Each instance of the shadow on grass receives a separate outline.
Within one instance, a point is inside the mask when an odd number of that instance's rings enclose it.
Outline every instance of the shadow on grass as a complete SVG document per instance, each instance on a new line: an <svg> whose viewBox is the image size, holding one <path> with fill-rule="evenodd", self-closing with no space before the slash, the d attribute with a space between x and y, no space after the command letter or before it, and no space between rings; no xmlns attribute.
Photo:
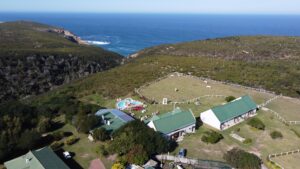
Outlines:
<svg viewBox="0 0 300 169"><path fill-rule="evenodd" d="M66 150L62 149L60 149L54 152L65 162L65 164L69 166L69 168L74 169L83 169L83 167L74 160L74 158L76 155L75 153L71 152L70 153L72 157L71 159L65 159L63 155L63 152Z"/></svg>

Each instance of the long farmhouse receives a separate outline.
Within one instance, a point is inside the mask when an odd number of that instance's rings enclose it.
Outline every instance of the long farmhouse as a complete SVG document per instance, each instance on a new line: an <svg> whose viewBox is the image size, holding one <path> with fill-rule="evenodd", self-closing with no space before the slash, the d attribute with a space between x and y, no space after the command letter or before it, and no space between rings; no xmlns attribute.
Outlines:
<svg viewBox="0 0 300 169"><path fill-rule="evenodd" d="M169 139L178 140L188 133L194 133L195 131L196 124L196 120L191 110L187 111L183 111L179 108L177 108L171 112L163 114L158 116L156 115L151 118L147 124L150 128L152 128L156 131L161 133Z"/></svg>
<svg viewBox="0 0 300 169"><path fill-rule="evenodd" d="M219 130L224 130L233 126L241 122L250 117L252 117L256 115L257 108L257 104L252 100L250 96L246 95L236 99L224 105L217 106L200 114L200 115L202 122L210 126Z"/></svg>

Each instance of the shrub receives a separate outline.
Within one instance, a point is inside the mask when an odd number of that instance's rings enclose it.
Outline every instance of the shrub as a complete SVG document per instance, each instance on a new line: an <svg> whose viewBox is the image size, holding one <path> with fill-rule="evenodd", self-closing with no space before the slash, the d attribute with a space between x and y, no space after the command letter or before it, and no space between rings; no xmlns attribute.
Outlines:
<svg viewBox="0 0 300 169"><path fill-rule="evenodd" d="M252 143L252 139L248 138L244 140L243 143L246 144L251 144Z"/></svg>
<svg viewBox="0 0 300 169"><path fill-rule="evenodd" d="M50 145L51 149L56 150L57 150L63 146L65 144L63 142L59 141L55 141Z"/></svg>
<svg viewBox="0 0 300 169"><path fill-rule="evenodd" d="M110 137L109 133L106 129L102 128L98 128L94 130L93 133L93 138L96 140L105 141L109 139Z"/></svg>
<svg viewBox="0 0 300 169"><path fill-rule="evenodd" d="M274 139L282 138L283 136L281 132L277 131L274 131L270 133L271 138Z"/></svg>
<svg viewBox="0 0 300 169"><path fill-rule="evenodd" d="M55 131L57 132L53 132L52 135L54 140L57 141L62 140L60 139L64 138L65 134L64 136L64 132L60 131Z"/></svg>
<svg viewBox="0 0 300 169"><path fill-rule="evenodd" d="M261 167L261 159L254 154L243 151L245 150L236 149L238 148L233 148L225 154L223 158L225 159L227 163L231 165L232 167L242 169L260 169Z"/></svg>
<svg viewBox="0 0 300 169"><path fill-rule="evenodd" d="M264 124L260 119L256 118L252 118L247 124L251 126L260 130L264 130L265 129L265 125Z"/></svg>
<svg viewBox="0 0 300 169"><path fill-rule="evenodd" d="M101 146L97 149L96 153L100 154L100 155L105 157L109 155L109 153L106 149L104 145L99 145Z"/></svg>
<svg viewBox="0 0 300 169"><path fill-rule="evenodd" d="M236 99L234 96L229 96L224 99L228 102L230 102Z"/></svg>
<svg viewBox="0 0 300 169"><path fill-rule="evenodd" d="M208 143L214 144L218 142L222 139L223 139L223 138L222 134L218 133L214 131L208 131L206 132L205 132L201 139L203 142Z"/></svg>
<svg viewBox="0 0 300 169"><path fill-rule="evenodd" d="M65 144L70 145L74 144L75 143L80 139L74 136L71 136L69 137L65 140Z"/></svg>

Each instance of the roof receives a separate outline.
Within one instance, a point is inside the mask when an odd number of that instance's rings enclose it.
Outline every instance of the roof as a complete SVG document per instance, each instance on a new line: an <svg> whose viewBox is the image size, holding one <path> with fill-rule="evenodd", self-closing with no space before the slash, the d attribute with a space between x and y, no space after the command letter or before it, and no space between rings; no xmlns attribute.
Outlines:
<svg viewBox="0 0 300 169"><path fill-rule="evenodd" d="M7 169L70 169L49 147L45 147L34 151L30 151L26 154L6 162L4 164Z"/></svg>
<svg viewBox="0 0 300 169"><path fill-rule="evenodd" d="M101 127L105 128L107 131L112 132L118 129L122 126L129 122L134 120L134 118L133 118L127 114L119 110L115 109L103 109L96 112L96 114L94 115L104 117L104 119L110 121L110 125L106 124L102 125Z"/></svg>
<svg viewBox="0 0 300 169"><path fill-rule="evenodd" d="M157 131L162 132L160 133L168 134L172 132L186 127L196 123L196 120L193 114L190 110L188 111L182 111L182 110L178 108L174 110L174 111L157 116L153 116L150 121L152 121Z"/></svg>
<svg viewBox="0 0 300 169"><path fill-rule="evenodd" d="M245 95L230 102L224 105L218 106L215 107L211 109L214 113L221 123L228 121L238 116L245 114L245 113L250 111L256 109L257 107L256 103L252 100L250 96L246 95Z"/></svg>

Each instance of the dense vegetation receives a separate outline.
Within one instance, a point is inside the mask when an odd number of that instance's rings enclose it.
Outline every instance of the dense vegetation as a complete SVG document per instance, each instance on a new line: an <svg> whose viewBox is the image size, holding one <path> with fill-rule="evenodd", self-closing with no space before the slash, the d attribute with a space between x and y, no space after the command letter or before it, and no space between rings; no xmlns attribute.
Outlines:
<svg viewBox="0 0 300 169"><path fill-rule="evenodd" d="M224 158L228 164L229 164L235 168L240 169L260 169L261 167L261 159L254 154L252 154L236 148L233 148L224 155Z"/></svg>
<svg viewBox="0 0 300 169"><path fill-rule="evenodd" d="M29 104L16 101L11 101L0 104L0 162L25 153L29 150L47 145L54 141L51 147L60 147L64 143L59 140L65 137L72 135L72 133L66 132L55 132L52 134L42 137L44 133L55 130L63 125L63 124L54 120L57 116L65 115L67 123L72 123L76 117L80 117L84 122L77 123L73 122L80 132L85 128L84 132L92 127L89 120L85 120L90 116L88 114L94 112L100 108L99 106L84 104L78 101L73 97L65 95L66 96L59 96L46 100L40 101L38 105L33 103ZM74 143L76 140L69 138L68 144Z"/></svg>
<svg viewBox="0 0 300 169"><path fill-rule="evenodd" d="M264 130L265 129L265 125L264 124L260 119L256 118L254 118L250 119L247 123L249 125L252 127L253 127L260 130Z"/></svg>
<svg viewBox="0 0 300 169"><path fill-rule="evenodd" d="M215 144L221 140L222 139L223 139L222 133L221 135L220 133L210 130L212 131L206 131L202 137L201 136L201 141L205 142L206 143Z"/></svg>
<svg viewBox="0 0 300 169"><path fill-rule="evenodd" d="M176 143L172 141L168 140L159 133L155 132L155 131L144 124L143 122L136 120L125 125L115 132L113 135L114 140L110 144L108 149L110 153L117 153L123 162L127 162L131 164L136 164L141 165L145 163L149 159L151 155L154 155L160 153L165 153L172 150L176 147Z"/></svg>
<svg viewBox="0 0 300 169"><path fill-rule="evenodd" d="M114 67L120 64L122 57L115 53L104 50L100 48L87 45L80 43L79 45L80 40L74 35L62 29L36 23L28 22L9 22L0 24L0 101L10 98L21 98L30 95L43 93L55 87L64 83L68 83L72 80Z"/></svg>

